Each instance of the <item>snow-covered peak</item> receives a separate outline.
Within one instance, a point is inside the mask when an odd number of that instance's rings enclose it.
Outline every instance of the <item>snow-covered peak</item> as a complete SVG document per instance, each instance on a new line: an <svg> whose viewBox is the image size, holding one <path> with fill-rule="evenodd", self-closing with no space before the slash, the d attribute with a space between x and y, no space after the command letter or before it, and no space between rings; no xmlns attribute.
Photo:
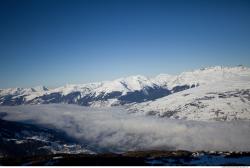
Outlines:
<svg viewBox="0 0 250 168"><path fill-rule="evenodd" d="M151 81L157 85L158 85L162 86L167 87L167 86L170 80L171 82L175 76L167 74L158 74L160 75L155 76L157 77L151 78Z"/></svg>
<svg viewBox="0 0 250 168"><path fill-rule="evenodd" d="M35 86L37 87L27 88L13 88L1 89L0 92L1 95L5 95L9 94L14 95L19 95L30 94L34 92L44 92L50 90L44 86Z"/></svg>
<svg viewBox="0 0 250 168"><path fill-rule="evenodd" d="M155 84L153 82L146 77L139 75L135 75L137 76L131 76L123 78L115 79L117 80L103 82L102 86L101 87L96 89L97 94L98 93L102 92L103 93L110 93L116 91L122 92L124 94L128 92L139 90L141 90L145 88L146 87L151 87Z"/></svg>
<svg viewBox="0 0 250 168"><path fill-rule="evenodd" d="M169 77L167 74L165 78L166 80L165 82L163 78L159 78L157 79L161 79L166 83L170 89L176 86L185 85L190 85L188 86L195 85L203 85L205 84L227 80L232 80L245 77L250 75L250 68L245 67L241 66L233 67L213 66L215 67L209 67L187 72L184 72L179 75Z"/></svg>
<svg viewBox="0 0 250 168"><path fill-rule="evenodd" d="M88 93L97 88L101 86L102 85L101 81L100 83L96 83L80 84L67 84L64 86L56 88L50 91L53 92L59 92L63 94L64 95L66 95L73 92L79 92L77 91L84 93L84 94Z"/></svg>
<svg viewBox="0 0 250 168"><path fill-rule="evenodd" d="M0 92L1 95L19 95L28 94L35 91L32 90L32 88L9 88L7 89L2 89Z"/></svg>
<svg viewBox="0 0 250 168"><path fill-rule="evenodd" d="M123 85L130 90L140 90L144 88L149 86L152 87L153 85L153 83L146 77L141 75L138 75L134 76L130 76L125 78L121 78L114 81L120 82Z"/></svg>

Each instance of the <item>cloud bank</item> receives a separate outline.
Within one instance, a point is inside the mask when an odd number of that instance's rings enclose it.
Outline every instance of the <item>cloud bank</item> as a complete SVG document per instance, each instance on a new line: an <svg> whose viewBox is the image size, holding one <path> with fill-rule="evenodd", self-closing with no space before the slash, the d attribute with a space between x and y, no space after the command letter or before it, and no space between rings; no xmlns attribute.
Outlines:
<svg viewBox="0 0 250 168"><path fill-rule="evenodd" d="M128 114L126 110L119 108L91 108L74 105L52 104L48 105L26 105L9 107L5 106L0 106L0 112L4 112L8 114L2 118L6 120L28 122L47 126L47 127L59 129L65 131L68 135L77 139L80 143L97 152L119 152L131 150L150 150L154 149L161 150L173 150L177 149L182 150L188 150L192 151L201 150L232 151L250 151L250 122L246 121L220 122L201 122L193 121L171 120L163 118L155 118L151 116L140 116L133 114Z"/></svg>

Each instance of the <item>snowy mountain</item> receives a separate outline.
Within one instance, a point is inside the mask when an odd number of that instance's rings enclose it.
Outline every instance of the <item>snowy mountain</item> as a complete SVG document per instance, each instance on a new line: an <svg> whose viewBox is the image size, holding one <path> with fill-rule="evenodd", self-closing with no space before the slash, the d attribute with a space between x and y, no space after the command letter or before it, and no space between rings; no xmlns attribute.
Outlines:
<svg viewBox="0 0 250 168"><path fill-rule="evenodd" d="M53 89L44 87L0 89L0 157L9 156L13 157L66 153L88 153L117 150L117 152L144 149L155 149L214 150L228 150L243 151L249 149L250 92L250 68L241 66L235 67L226 67L216 66L182 73L178 75L161 74L151 79L140 75L117 79L112 81L75 85L67 85ZM116 108L91 108L95 106L101 107L114 106L123 106ZM37 105L13 106L24 104L51 104L49 105ZM75 104L92 107L90 108L65 104ZM215 121L233 121L231 122L213 122ZM215 136L217 141L211 141ZM234 121L232 120L248 120L246 121ZM50 103L60 103L53 105Z"/></svg>
<svg viewBox="0 0 250 168"><path fill-rule="evenodd" d="M218 120L222 121L239 120L250 120L250 76L249 69L242 67L228 68L214 67L192 72L183 73L179 76L175 78L178 82L174 83L170 83L170 86L191 81L200 85L200 86L183 91L160 98L154 101L150 101L133 105L128 109L132 112L136 112L139 114L154 115L162 117L166 117L176 119L201 120Z"/></svg>
<svg viewBox="0 0 250 168"><path fill-rule="evenodd" d="M162 86L166 86L167 88L171 90L175 87L188 85L189 86L195 86L202 85L215 82L229 80L234 78L239 79L247 77L249 77L250 73L250 68L244 67L243 66L229 67L216 66L214 67L202 68L197 70L186 72L181 73L180 75L172 76L166 74L162 74L157 76L152 80L156 83Z"/></svg>
<svg viewBox="0 0 250 168"><path fill-rule="evenodd" d="M130 76L132 77L122 78L112 81L106 81L98 83L94 83L77 85L68 85L61 87L53 89L48 90L44 89L39 91L31 88L22 88L6 89L0 90L0 105L9 105L32 104L37 104L60 103L77 104L86 106L95 105L120 105L135 102L142 102L146 100L151 100L157 98L162 97L170 93L168 90L155 84L149 79L145 77L141 76Z"/></svg>
<svg viewBox="0 0 250 168"><path fill-rule="evenodd" d="M205 68L193 71L181 73L180 75L174 75L162 74L152 78L148 78L140 75L121 78L111 81L105 81L97 83L82 84L76 85L67 85L53 89L49 89L45 87L23 88L0 89L0 105L9 105L32 104L66 103L71 104L77 104L85 106L112 106L144 102L157 99L162 97L194 87L206 85L212 83L234 79L243 80L241 79L249 78L250 74L250 69L242 66L234 67L224 67L218 66L216 67Z"/></svg>

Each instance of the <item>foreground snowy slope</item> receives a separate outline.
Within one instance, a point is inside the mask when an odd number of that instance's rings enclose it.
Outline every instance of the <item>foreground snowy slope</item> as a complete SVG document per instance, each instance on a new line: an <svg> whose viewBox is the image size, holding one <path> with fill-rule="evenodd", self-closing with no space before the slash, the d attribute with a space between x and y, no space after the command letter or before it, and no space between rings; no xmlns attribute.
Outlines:
<svg viewBox="0 0 250 168"><path fill-rule="evenodd" d="M250 80L249 76L245 76L237 77L239 76L231 78L228 80L212 82L208 84L193 88L170 95L153 101L142 103L136 104L129 108L130 111L140 113L138 114L154 115L162 117L166 117L176 119L201 120L218 120L222 121L237 120L239 119L244 120L250 120Z"/></svg>
<svg viewBox="0 0 250 168"><path fill-rule="evenodd" d="M225 67L218 66L214 67L210 67L188 72L184 72L179 75L174 75L162 74L152 78L148 78L140 75L121 78L111 81L107 81L96 83L73 85L68 85L52 89L47 89L46 87L22 88L0 89L0 105L9 105L32 104L43 104L58 103L77 104L85 106L114 106L135 103L139 103L157 99L175 93L188 89L213 83L214 86L219 82L235 80L244 81L250 78L250 69L242 66L232 67Z"/></svg>

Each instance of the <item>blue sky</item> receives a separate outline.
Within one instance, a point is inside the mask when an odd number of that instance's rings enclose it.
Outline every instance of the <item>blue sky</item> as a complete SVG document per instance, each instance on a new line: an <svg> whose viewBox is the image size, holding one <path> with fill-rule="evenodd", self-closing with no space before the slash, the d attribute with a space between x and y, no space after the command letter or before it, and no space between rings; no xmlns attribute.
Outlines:
<svg viewBox="0 0 250 168"><path fill-rule="evenodd" d="M88 0L1 0L0 7L0 88L15 87L29 87L37 85L45 85L51 87L72 83L82 83L114 79L120 77L139 74L149 76L165 73L175 74L186 70L190 70L207 66L219 65L230 66L241 64L250 66L250 1L232 0L142 0Z"/></svg>

